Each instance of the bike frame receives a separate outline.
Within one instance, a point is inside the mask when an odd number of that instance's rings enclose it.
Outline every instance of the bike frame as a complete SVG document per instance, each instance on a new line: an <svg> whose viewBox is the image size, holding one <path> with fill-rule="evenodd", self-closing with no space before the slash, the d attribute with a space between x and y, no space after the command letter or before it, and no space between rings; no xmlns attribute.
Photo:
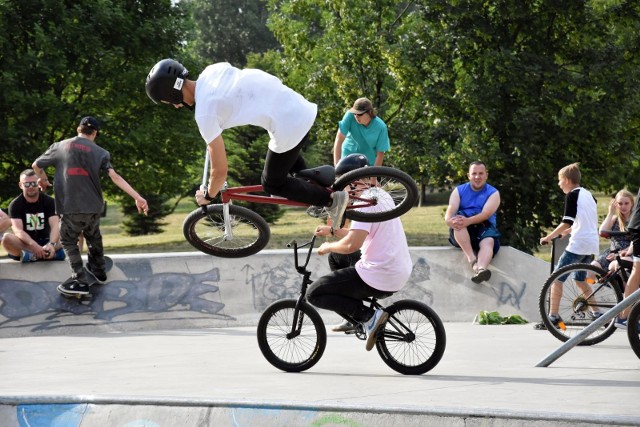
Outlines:
<svg viewBox="0 0 640 427"><path fill-rule="evenodd" d="M294 248L294 263L296 271L303 276L300 293L295 307L292 325L292 329L287 335L288 339L294 338L300 334L302 326L303 318L300 312L300 303L305 300L307 288L313 282L310 278L311 273L307 268L315 242L316 236L314 235L310 241L299 246L295 240L286 245ZM386 335L400 341L412 342L416 337L411 330L392 314L388 321L394 328L398 332L385 331ZM304 264L300 266L299 262L298 249L308 246L309 248ZM368 297L362 301L370 303L371 307L377 309L384 308L375 297ZM345 319L355 324L357 322L352 319Z"/></svg>
<svg viewBox="0 0 640 427"><path fill-rule="evenodd" d="M225 182L220 192L223 208L223 218L225 226L224 239L229 240L233 239L233 234L228 204L235 200L263 204L272 204L301 207L308 207L309 204L290 200L286 198L277 196L254 194L250 193L264 192L263 185L251 185L247 186L231 187ZM210 163L210 158L209 151L206 150L201 186L201 190L206 191L207 189L208 170ZM358 208L373 206L377 203L375 200L357 197L351 192L349 192L350 200L354 201L365 202L358 204ZM346 209L353 209L353 206L348 205ZM329 188L325 188L330 192L333 191ZM207 205L201 206L205 210Z"/></svg>

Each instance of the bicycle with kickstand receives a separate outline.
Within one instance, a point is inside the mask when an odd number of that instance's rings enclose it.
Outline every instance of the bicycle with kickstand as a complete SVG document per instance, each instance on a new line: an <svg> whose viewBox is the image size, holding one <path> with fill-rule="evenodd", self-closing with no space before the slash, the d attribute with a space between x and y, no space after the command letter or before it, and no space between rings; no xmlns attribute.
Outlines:
<svg viewBox="0 0 640 427"><path fill-rule="evenodd" d="M257 329L257 337L260 350L269 363L277 368L287 372L301 372L313 367L321 358L325 350L327 338L325 325L318 311L305 300L307 287L312 283L310 279L311 273L307 268L316 239L315 235L309 242L299 245L293 240L288 246L293 248L296 271L303 276L299 297L295 299L283 299L270 304L260 317ZM442 322L435 311L422 302L411 300L399 300L385 308L379 302L379 298L372 297L365 300L372 308L385 310L389 315L387 322L378 330L375 346L384 363L397 372L409 375L418 375L428 372L438 364L444 353L446 345L446 333ZM362 325L350 318L345 318L357 327L354 335L359 339L366 340L366 335ZM305 262L300 266L298 258L298 249L309 247Z"/></svg>
<svg viewBox="0 0 640 427"><path fill-rule="evenodd" d="M574 263L561 268L553 273L547 280L542 288L539 299L539 308L542 322L552 335L564 342L577 335L604 313L610 310L623 300L625 286L628 280L633 263L621 257L618 250L613 250L617 264L614 269L607 271L599 267L586 263ZM635 304L628 317L627 324L628 337L632 348L638 357L640 357L640 342L638 321L640 321L640 304ZM602 342L616 331L613 319L596 329L577 345L592 345ZM554 324L549 317L551 296L554 291L554 281L563 279L562 295L559 299L559 311L560 321ZM608 237L628 235L628 231L603 231L599 233L603 237Z"/></svg>
<svg viewBox="0 0 640 427"><path fill-rule="evenodd" d="M323 207L314 207L284 198L265 194L261 185L230 187L226 184L220 192L222 203L202 206L191 212L185 219L183 225L183 233L188 242L197 249L209 255L231 258L244 257L257 253L268 244L270 237L270 229L268 223L261 216L245 207L234 205L232 201L238 201L307 207L312 216L327 216ZM325 165L296 172L295 177L321 186L329 192L345 190L349 191L349 203L345 212L344 218L365 222L379 222L395 218L409 211L418 200L418 189L414 180L407 174L394 168L381 166L367 167L351 171L336 179L334 166ZM208 176L209 156L208 151L205 160L201 189L205 189ZM380 196L390 196L394 203L377 203ZM352 191L357 186L361 189L368 187L357 195Z"/></svg>

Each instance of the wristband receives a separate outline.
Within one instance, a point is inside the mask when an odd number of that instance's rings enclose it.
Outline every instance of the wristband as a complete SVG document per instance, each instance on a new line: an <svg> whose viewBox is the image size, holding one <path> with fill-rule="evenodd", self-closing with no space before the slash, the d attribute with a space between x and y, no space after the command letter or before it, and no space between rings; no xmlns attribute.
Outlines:
<svg viewBox="0 0 640 427"><path fill-rule="evenodd" d="M334 232L334 228L332 227L330 227L330 234L333 236L335 236Z"/></svg>
<svg viewBox="0 0 640 427"><path fill-rule="evenodd" d="M213 201L214 199L214 197L210 197L208 191L206 191L204 195L204 198L208 201Z"/></svg>

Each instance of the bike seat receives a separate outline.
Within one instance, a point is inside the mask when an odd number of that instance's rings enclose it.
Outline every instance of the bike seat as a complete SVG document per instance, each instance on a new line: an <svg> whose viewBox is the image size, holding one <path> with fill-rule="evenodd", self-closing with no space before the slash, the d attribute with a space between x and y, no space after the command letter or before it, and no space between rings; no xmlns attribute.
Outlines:
<svg viewBox="0 0 640 427"><path fill-rule="evenodd" d="M335 167L328 165L325 165L317 167L301 170L294 174L295 177L309 180L323 186L328 187L334 183L335 179Z"/></svg>

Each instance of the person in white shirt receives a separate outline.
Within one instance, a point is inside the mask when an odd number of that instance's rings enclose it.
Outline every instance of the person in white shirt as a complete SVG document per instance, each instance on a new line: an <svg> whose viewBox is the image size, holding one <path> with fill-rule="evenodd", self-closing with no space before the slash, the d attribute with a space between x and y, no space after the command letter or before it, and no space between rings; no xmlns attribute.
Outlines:
<svg viewBox="0 0 640 427"><path fill-rule="evenodd" d="M277 77L256 69L239 69L227 63L216 63L205 68L196 81L188 79L189 72L183 65L172 59L162 59L149 71L145 86L147 95L156 103L168 103L178 108L185 107L195 111L195 118L200 132L207 146L211 161L210 181L207 191L199 190L195 193L198 205L205 205L212 201L227 180L228 166L226 151L222 134L224 130L245 125L257 126L266 130L270 137L262 178L262 186L267 193L315 206L327 206L333 224L340 224L349 199L345 191L329 192L321 187L289 175L307 167L299 152L306 142L317 113L317 106L281 82Z"/></svg>
<svg viewBox="0 0 640 427"><path fill-rule="evenodd" d="M578 163L574 163L560 169L558 173L558 185L565 194L565 203L562 221L552 232L540 239L540 245L549 244L555 238L572 229L568 245L560 257L554 271L573 263L590 263L599 251L599 242L597 208L596 200L588 190L580 186L581 176ZM559 325L562 320L558 313L560 301L563 293L563 284L568 274L557 279L551 287L550 298L550 307L549 318L554 325ZM585 282L586 272L576 273L576 283L586 295L590 290L590 286ZM601 313L594 312L592 317L597 317Z"/></svg>
<svg viewBox="0 0 640 427"><path fill-rule="evenodd" d="M375 344L377 331L388 320L388 314L381 309L375 310L363 303L364 298L372 297L381 298L397 291L404 287L411 274L412 264L404 230L399 217L394 219L377 223L368 223L352 221L349 229L342 228L333 230L328 226L318 226L315 232L317 236L335 235L340 240L325 242L318 248L318 254L343 255L352 254L361 248L361 258L353 265L348 265L338 269L314 281L308 289L306 297L308 302L318 307L334 311L349 320L361 323L367 336L366 350L371 350ZM345 173L356 168L368 165L366 157L360 154L352 154L340 160L336 168L336 173ZM394 203L388 194L377 188L378 204ZM369 207L362 210L375 208Z"/></svg>

